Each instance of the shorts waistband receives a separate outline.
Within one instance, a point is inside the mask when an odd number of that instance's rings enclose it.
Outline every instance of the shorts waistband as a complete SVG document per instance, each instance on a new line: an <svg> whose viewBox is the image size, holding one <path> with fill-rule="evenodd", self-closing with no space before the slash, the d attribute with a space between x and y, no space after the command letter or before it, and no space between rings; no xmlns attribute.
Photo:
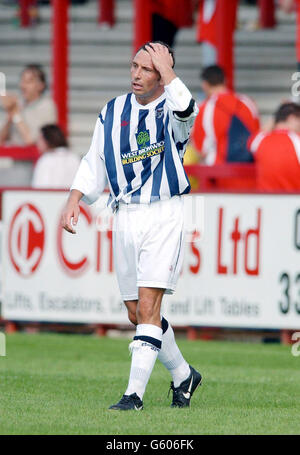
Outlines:
<svg viewBox="0 0 300 455"><path fill-rule="evenodd" d="M141 210L146 209L150 207L157 206L166 203L171 203L176 200L180 200L182 196L178 195L176 195L171 198L157 201L149 203L127 203L123 201L118 201L118 209L121 210Z"/></svg>
<svg viewBox="0 0 300 455"><path fill-rule="evenodd" d="M120 210L142 210L151 206L153 204L151 203L142 204L136 203L126 203L122 201L119 201L118 208Z"/></svg>

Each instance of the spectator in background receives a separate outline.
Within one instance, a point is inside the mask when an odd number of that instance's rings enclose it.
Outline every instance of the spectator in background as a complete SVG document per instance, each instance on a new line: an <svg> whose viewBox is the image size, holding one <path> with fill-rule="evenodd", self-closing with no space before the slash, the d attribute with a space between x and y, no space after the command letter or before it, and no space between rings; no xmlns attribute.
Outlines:
<svg viewBox="0 0 300 455"><path fill-rule="evenodd" d="M193 24L193 17L195 6L195 0L152 0L151 6L152 12L152 37L151 41L161 41L167 44L172 48L174 45L176 35L179 29L183 27L191 27Z"/></svg>
<svg viewBox="0 0 300 455"><path fill-rule="evenodd" d="M253 154L257 168L257 188L264 191L289 191L300 190L300 106L295 103L287 103L281 105L275 113L275 125L273 131L268 133L264 132L260 132L249 139L248 145L250 150Z"/></svg>
<svg viewBox="0 0 300 455"><path fill-rule="evenodd" d="M197 42L202 43L202 66L204 67L212 65L217 63L217 0L199 0L199 12L197 22Z"/></svg>
<svg viewBox="0 0 300 455"><path fill-rule="evenodd" d="M38 7L37 5L38 1L36 0L23 0L23 2L19 1L18 3L16 21L19 25L26 26L26 27L30 26L34 26L38 24L39 24L40 20Z"/></svg>
<svg viewBox="0 0 300 455"><path fill-rule="evenodd" d="M21 75L20 84L20 88L22 97L21 101L16 95L8 95L0 97L3 107L6 111L7 116L4 124L0 130L0 144L27 145L35 143L37 139L40 129L43 125L56 122L56 108L54 102L50 98L45 95L47 85L46 80L46 76L41 66L36 64L31 64L26 66Z"/></svg>
<svg viewBox="0 0 300 455"><path fill-rule="evenodd" d="M241 95L228 90L225 84L225 77L223 69L215 64L204 69L201 75L202 81L202 88L207 98L199 107L199 113L196 119L192 133L192 143L198 152L203 163L209 165L220 164L228 162L249 162L253 161L252 155L247 148L247 141L250 135L258 131L259 127L259 121L257 109L253 101L245 95Z"/></svg>
<svg viewBox="0 0 300 455"><path fill-rule="evenodd" d="M273 28L277 25L276 18L276 4L275 0L256 0L253 2L245 2L254 6L257 5L258 9L258 15L256 19L251 19L246 22L244 28L249 31L253 31L264 28Z"/></svg>
<svg viewBox="0 0 300 455"><path fill-rule="evenodd" d="M72 183L79 165L80 161L79 157L75 154L68 150L68 144L63 132L56 124L42 126L37 142L37 145L42 155L37 162L33 175L32 186L36 188L69 188Z"/></svg>
<svg viewBox="0 0 300 455"><path fill-rule="evenodd" d="M199 0L198 16L197 20L196 37L197 42L202 44L202 67L204 67L219 63L218 60L218 45L220 38L218 35L219 21L219 17L221 12L220 8L220 4L218 0ZM227 5L226 20L230 25L231 32L233 36L236 25L236 20L238 5L238 0L230 0Z"/></svg>

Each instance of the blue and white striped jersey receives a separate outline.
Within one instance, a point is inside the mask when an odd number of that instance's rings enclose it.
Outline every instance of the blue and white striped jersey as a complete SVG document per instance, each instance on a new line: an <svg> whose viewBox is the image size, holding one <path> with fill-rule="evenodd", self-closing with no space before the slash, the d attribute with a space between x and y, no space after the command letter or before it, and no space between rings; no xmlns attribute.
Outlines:
<svg viewBox="0 0 300 455"><path fill-rule="evenodd" d="M158 98L145 106L138 103L133 93L120 96L110 101L102 110L97 120L91 145L89 151L83 158L71 188L81 191L84 195L83 200L90 204L96 201L108 183L110 194L108 204L113 207L120 201L127 203L149 203L159 200L169 199L173 196L188 193L191 188L183 166L183 157L191 128L198 111L197 107L189 91L177 76L165 89L164 93Z"/></svg>

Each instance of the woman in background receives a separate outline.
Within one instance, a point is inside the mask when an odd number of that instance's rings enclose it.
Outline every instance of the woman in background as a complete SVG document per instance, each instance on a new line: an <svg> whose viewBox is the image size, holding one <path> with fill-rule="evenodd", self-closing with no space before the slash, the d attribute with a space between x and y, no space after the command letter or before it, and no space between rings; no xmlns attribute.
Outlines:
<svg viewBox="0 0 300 455"><path fill-rule="evenodd" d="M25 67L21 74L20 85L21 97L12 94L8 94L0 97L1 104L6 112L6 118L4 123L0 129L0 144L19 145L28 145L36 143L40 128L46 124L55 123L57 119L56 107L52 99L46 93L47 84L46 75L41 66L37 64L30 64Z"/></svg>
<svg viewBox="0 0 300 455"><path fill-rule="evenodd" d="M68 149L68 144L63 132L58 125L52 124L42 126L37 142L37 146L42 155L37 162L34 170L32 182L32 187L37 188L69 188L71 185L80 162L80 158Z"/></svg>

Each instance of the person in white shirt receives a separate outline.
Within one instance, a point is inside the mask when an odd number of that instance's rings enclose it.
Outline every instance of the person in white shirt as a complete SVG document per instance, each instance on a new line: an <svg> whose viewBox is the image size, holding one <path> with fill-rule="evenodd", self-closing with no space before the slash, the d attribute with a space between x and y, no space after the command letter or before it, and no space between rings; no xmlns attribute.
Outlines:
<svg viewBox="0 0 300 455"><path fill-rule="evenodd" d="M32 187L37 188L64 188L69 189L80 164L80 158L68 149L68 144L63 132L58 125L52 124L42 126L37 142L37 146L42 154L35 166L32 181Z"/></svg>
<svg viewBox="0 0 300 455"><path fill-rule="evenodd" d="M127 389L119 402L111 406L111 410L143 410L142 398L157 357L170 372L172 376L171 388L173 392L172 407L188 407L193 393L201 383L202 376L183 357L176 343L172 326L159 314L164 293L173 294L182 266L184 243L183 227L184 215L182 195L189 192L190 185L183 167L183 158L191 127L198 110L189 90L175 74L173 51L163 42L148 42L138 50L131 63L131 79L132 93L119 96L109 102L102 110L97 120L90 150L82 160L71 189L70 195L62 216L62 225L69 233L75 233L74 225L78 219L80 199L90 204L96 201L108 182L110 193L108 204L114 211L113 246L115 267L122 298L127 308L129 320L136 325L136 334L130 348L132 355L131 370Z"/></svg>

